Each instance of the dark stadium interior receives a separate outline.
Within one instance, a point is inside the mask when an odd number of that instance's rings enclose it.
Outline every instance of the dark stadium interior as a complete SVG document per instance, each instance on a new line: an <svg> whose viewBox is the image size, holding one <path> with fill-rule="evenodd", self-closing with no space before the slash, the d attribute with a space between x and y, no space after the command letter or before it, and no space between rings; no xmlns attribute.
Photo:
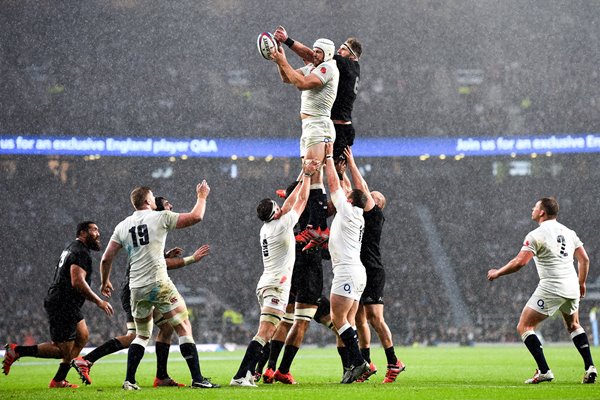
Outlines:
<svg viewBox="0 0 600 400"><path fill-rule="evenodd" d="M293 37L309 45L318 37L330 37L338 44L349 35L363 40L362 81L353 115L360 147L360 137L498 136L600 132L599 50L596 30L600 16L591 1L547 2L492 1L390 0L368 1L290 2L282 14L262 15L254 0L160 2L152 6L137 0L90 2L4 0L0 21L0 134L73 135L163 137L300 137L298 92L280 83L275 66L259 57L254 43L257 34L283 23ZM537 277L533 263L518 274L490 283L485 279L488 268L499 267L516 255L527 232L534 228L529 211L539 197L555 195L561 205L560 219L579 234L590 256L589 298L581 303L581 324L590 332L588 312L600 303L600 274L596 266L600 256L596 189L600 183L598 155L548 155L534 157L469 157L464 159L364 158L357 160L371 186L389 197L382 246L387 273L386 319L398 344L453 342L519 342L516 329L519 313L535 287ZM262 270L255 208L257 201L288 185L298 173L298 159L253 160L140 158L0 155L0 204L4 205L0 226L0 342L29 342L49 339L42 302L61 250L74 236L76 223L87 218L98 222L105 246L116 224L132 211L128 198L131 188L144 184L171 200L178 212L193 207L195 184L206 178L211 188L205 220L195 227L170 234L167 247L181 246L189 253L203 243L211 244L211 255L201 262L170 274L191 307L196 343L246 343L258 321L255 286ZM115 298L116 316L109 318L87 303L84 312L90 328L90 345L97 345L125 330L124 316ZM431 215L459 293L449 293L427 247L428 237L418 212L426 208ZM569 341L560 319L549 320L539 330L547 341ZM448 304L459 299L471 324L460 324ZM312 327L307 342L321 344L335 343L317 327ZM121 284L126 261L122 256L113 271L113 281ZM513 160L526 163L526 173L511 172ZM330 263L323 264L326 284L331 280ZM96 268L92 287L97 291L100 278ZM226 315L243 314L243 324ZM300 66L299 60L287 52L293 66ZM324 8L338 10L332 19ZM344 17L353 23L336 23Z"/></svg>

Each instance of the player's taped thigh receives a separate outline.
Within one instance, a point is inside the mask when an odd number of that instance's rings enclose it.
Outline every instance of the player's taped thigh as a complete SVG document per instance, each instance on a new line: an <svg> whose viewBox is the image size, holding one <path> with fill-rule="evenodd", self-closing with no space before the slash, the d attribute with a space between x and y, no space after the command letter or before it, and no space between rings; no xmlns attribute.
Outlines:
<svg viewBox="0 0 600 400"><path fill-rule="evenodd" d="M132 344L136 344L146 348L149 342L150 338L144 339L137 336L132 342Z"/></svg>
<svg viewBox="0 0 600 400"><path fill-rule="evenodd" d="M260 322L267 322L271 323L276 326L281 320L281 318L279 315L263 312L261 312L260 318Z"/></svg>
<svg viewBox="0 0 600 400"><path fill-rule="evenodd" d="M189 315L187 308L186 310L178 312L166 320L172 327L175 327L179 325L183 322L188 319Z"/></svg>
<svg viewBox="0 0 600 400"><path fill-rule="evenodd" d="M294 319L299 320L307 321L310 322L313 318L317 311L317 308L296 308L295 312Z"/></svg>
<svg viewBox="0 0 600 400"><path fill-rule="evenodd" d="M151 317L149 320L145 321L135 321L135 325L136 333L138 337L140 336L148 338L150 338L152 334L152 329L153 321Z"/></svg>
<svg viewBox="0 0 600 400"><path fill-rule="evenodd" d="M294 313L285 313L282 318L282 322L289 324L293 324L294 317Z"/></svg>
<svg viewBox="0 0 600 400"><path fill-rule="evenodd" d="M136 329L135 322L128 322L126 323L127 331L127 335L131 334L135 334L136 333Z"/></svg>

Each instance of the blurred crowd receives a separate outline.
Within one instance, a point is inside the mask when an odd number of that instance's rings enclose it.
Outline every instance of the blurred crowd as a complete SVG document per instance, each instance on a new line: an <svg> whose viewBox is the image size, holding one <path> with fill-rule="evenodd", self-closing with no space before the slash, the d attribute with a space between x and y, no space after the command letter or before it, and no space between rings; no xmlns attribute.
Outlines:
<svg viewBox="0 0 600 400"><path fill-rule="evenodd" d="M545 133L597 132L600 127L599 54L595 30L600 15L594 6L585 2L455 1L426 0L400 1L319 2L314 0L286 5L285 9L266 13L261 2L236 0L147 4L138 0L98 2L73 7L70 1L5 2L1 19L12 37L0 43L0 107L0 133L151 136L182 137L295 137L299 131L299 101L294 88L281 83L275 65L261 58L254 44L259 33L283 23L292 37L310 46L319 37L329 37L338 45L349 36L356 36L363 42L362 72L354 118L362 136L488 136ZM292 65L299 68L302 63L294 54L288 54Z"/></svg>
<svg viewBox="0 0 600 400"><path fill-rule="evenodd" d="M188 211L193 205L195 183L206 177L211 187L205 220L192 229L170 233L166 247L181 246L188 254L203 243L211 244L211 254L201 262L169 274L187 299L197 343L245 343L252 334L258 318L255 287L262 270L258 234L260 223L255 214L256 203L294 180L297 160L245 161L191 159L177 162L148 158L104 158L87 161L83 158L5 157L0 162L2 168L0 201L3 206L0 255L0 271L3 278L0 287L0 341L37 342L48 339L46 316L41 305L63 246L75 237L75 223L86 218L98 222L102 241L106 245L116 224L133 211L128 199L131 188L142 183L151 186L156 194L169 198L177 211ZM487 269L500 266L516 255L526 234L536 226L530 219L530 210L539 196L556 195L562 207L559 219L579 233L592 260L588 284L600 277L594 265L599 255L595 243L598 218L592 210L595 201L587 186L600 182L599 173L590 173L583 185L578 176L581 170L598 170L594 156L560 157L535 160L534 176L494 179L491 159L483 158L424 162L410 159L358 159L370 186L389 197L381 247L386 268L386 319L398 345L435 345L441 342L519 342L515 327L521 310L538 282L533 263L516 274L491 283L486 280ZM91 331L90 344L94 346L125 331L124 317L117 297L111 301L118 312L111 319L89 304L83 309ZM443 278L429 247L430 239L417 209L428 208L451 274ZM560 319L543 324L541 332L545 340L568 341ZM334 342L316 323L310 330L306 342L320 345ZM588 311L599 302L592 298L582 302L582 325L590 332ZM113 266L114 285L121 285L127 261L123 258ZM151 173L168 164L174 169L170 178L153 178ZM100 253L95 253L92 288L98 291L99 281L98 265ZM327 295L332 275L329 262L323 263ZM562 164L563 172L553 178L548 166ZM463 306L458 316L450 304L456 298ZM448 278L458 286L459 293L449 292ZM231 172L233 162L237 167L235 176Z"/></svg>
<svg viewBox="0 0 600 400"><path fill-rule="evenodd" d="M594 28L600 23L597 7L586 2L459 1L455 0L291 2L271 15L254 0L160 2L151 6L139 0L120 0L80 3L61 1L5 1L0 20L10 37L0 42L0 133L23 134L177 137L300 137L299 102L296 90L281 83L274 65L260 57L254 44L258 33L285 24L290 36L310 46L317 37L329 37L337 44L354 35L363 43L359 92L353 116L359 147L361 137L487 136L600 131L600 54ZM3 207L0 234L0 341L36 342L49 338L42 302L63 246L75 237L75 223L89 218L98 222L106 245L115 225L132 211L128 198L131 188L144 183L172 201L176 211L187 211L194 203L194 184L205 177L212 188L206 218L197 228L171 234L166 245L183 247L188 253L208 242L213 253L202 262L170 274L177 285L184 288L198 343L246 343L258 318L254 288L262 269L257 237L260 224L254 213L257 201L288 185L298 173L297 160L189 160L4 156L0 161L0 203ZM535 228L528 216L536 199L555 194L562 208L560 219L580 234L592 261L589 282L599 278L594 266L599 254L595 246L597 218L591 189L600 181L598 162L591 156L578 155L529 160L532 164L527 176L508 176L492 164L510 162L505 159L437 160L389 159L358 159L369 184L389 197L382 246L387 273L386 319L398 344L472 343L477 341L518 342L515 328L519 313L538 281L533 266L491 284L485 278L488 268L500 266L516 255L527 232ZM93 346L125 331L124 317L115 298L116 314L110 319L88 304L85 309ZM449 290L428 247L430 239L417 210L428 209L459 294ZM541 333L548 340L567 340L559 319L544 324ZM311 327L306 341L319 344L334 343L316 327ZM588 312L599 300L582 302L582 324L589 330ZM126 260L121 259L113 273L117 285L124 274ZM330 264L324 263L325 282L331 282ZM459 304L466 318L460 318L450 304ZM292 66L301 66L300 60L288 53ZM94 275L94 290L100 278Z"/></svg>

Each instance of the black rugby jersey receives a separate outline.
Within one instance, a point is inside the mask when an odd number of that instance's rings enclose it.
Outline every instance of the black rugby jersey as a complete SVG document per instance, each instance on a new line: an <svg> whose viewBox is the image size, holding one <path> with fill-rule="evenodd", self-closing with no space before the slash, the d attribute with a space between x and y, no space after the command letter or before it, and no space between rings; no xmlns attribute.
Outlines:
<svg viewBox="0 0 600 400"><path fill-rule="evenodd" d="M82 308L86 298L76 289L72 286L71 281L70 267L74 263L86 271L86 282L91 286L92 266L92 259L90 250L79 240L73 240L63 251L55 270L53 281L49 289L46 299L48 303L54 306Z"/></svg>
<svg viewBox="0 0 600 400"><path fill-rule="evenodd" d="M384 268L381 260L380 245L380 240L385 218L381 209L376 205L369 211L363 213L364 221L365 222L360 257L365 268Z"/></svg>
<svg viewBox="0 0 600 400"><path fill-rule="evenodd" d="M338 69L340 74L336 99L332 107L331 114L331 120L337 120L352 121L352 115L353 105L357 95L360 77L360 67L358 61L351 60L336 54L333 58L336 60Z"/></svg>

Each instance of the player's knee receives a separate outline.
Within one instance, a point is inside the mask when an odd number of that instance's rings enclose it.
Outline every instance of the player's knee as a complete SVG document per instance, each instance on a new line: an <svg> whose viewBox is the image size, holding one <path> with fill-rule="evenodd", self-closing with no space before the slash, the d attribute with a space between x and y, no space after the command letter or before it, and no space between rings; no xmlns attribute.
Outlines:
<svg viewBox="0 0 600 400"><path fill-rule="evenodd" d="M169 318L166 319L166 323L168 323L171 327L175 328L175 327L180 325L187 321L189 315L187 309L186 310L175 313L174 315Z"/></svg>
<svg viewBox="0 0 600 400"><path fill-rule="evenodd" d="M274 326L278 326L276 325L281 321L281 317L278 315L272 313L262 312L259 319L261 323L264 322L270 323Z"/></svg>
<svg viewBox="0 0 600 400"><path fill-rule="evenodd" d="M149 337L140 337L139 335L133 340L132 344L136 344L146 348L149 342Z"/></svg>
<svg viewBox="0 0 600 400"><path fill-rule="evenodd" d="M151 319L147 321L137 321L135 322L136 330L136 335L139 337L143 337L148 338L151 336L152 332L152 321ZM135 343L135 338L133 342Z"/></svg>
<svg viewBox="0 0 600 400"><path fill-rule="evenodd" d="M317 311L317 308L297 308L295 311L294 319L296 320L310 322L313 318Z"/></svg>
<svg viewBox="0 0 600 400"><path fill-rule="evenodd" d="M132 341L136 334L136 330L135 323L133 322L128 322L126 323L127 331L126 336L130 336L132 337L131 339Z"/></svg>
<svg viewBox="0 0 600 400"><path fill-rule="evenodd" d="M282 322L287 324L292 325L294 321L294 313L292 312L287 312L283 315L282 320Z"/></svg>

